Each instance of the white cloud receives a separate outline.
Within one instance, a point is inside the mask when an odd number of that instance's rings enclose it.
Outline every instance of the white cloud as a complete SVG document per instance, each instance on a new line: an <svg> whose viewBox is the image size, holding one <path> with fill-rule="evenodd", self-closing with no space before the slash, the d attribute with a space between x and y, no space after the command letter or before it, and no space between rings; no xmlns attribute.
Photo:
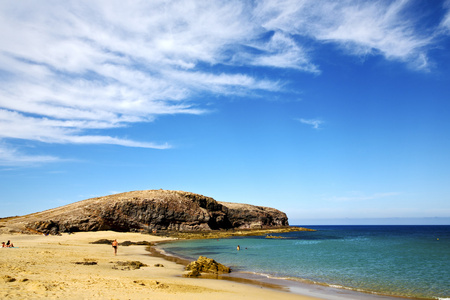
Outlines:
<svg viewBox="0 0 450 300"><path fill-rule="evenodd" d="M235 62L245 63L249 65L282 68L290 68L317 74L320 73L319 68L311 62L310 56L307 50L296 42L292 37L290 37L288 32L284 33L284 32L277 31L266 41L256 41L249 44L254 50L259 52L258 54L247 52L236 53L234 57Z"/></svg>
<svg viewBox="0 0 450 300"><path fill-rule="evenodd" d="M315 129L319 129L320 127L324 122L322 120L316 119L305 119L301 118L303 119L299 119L297 120L306 125L310 125Z"/></svg>
<svg viewBox="0 0 450 300"><path fill-rule="evenodd" d="M95 121L58 120L43 118L37 118L25 116L17 112L13 112L0 109L0 138L9 138L31 140L49 143L54 143L95 144L112 144L133 147L137 147L161 149L165 149L171 147L166 144L159 145L152 143L140 142L108 136L103 136L83 135L79 134L83 129L93 128L112 127L107 124Z"/></svg>
<svg viewBox="0 0 450 300"><path fill-rule="evenodd" d="M447 31L450 32L450 13L447 13L447 14L444 20L442 21L441 26L443 28Z"/></svg>
<svg viewBox="0 0 450 300"><path fill-rule="evenodd" d="M53 143L113 144L126 146L165 149L171 145L134 141L110 136L90 135L89 130L122 127L129 123L153 121L156 116L166 114L201 114L206 111L191 103L186 100L198 91L232 93L233 88L278 90L277 82L261 80L242 74L210 74L194 69L199 61L214 64L222 60L221 51L248 35L254 29L245 18L238 17L244 13L243 6L237 2L225 5L203 4L196 2L156 2L124 4L120 1L110 2L56 2L37 3L25 1L19 4L2 2L0 10L0 74L3 83L0 89L0 138L22 139Z"/></svg>
<svg viewBox="0 0 450 300"><path fill-rule="evenodd" d="M0 166L11 166L32 165L44 163L48 163L62 161L58 158L53 156L28 155L23 153L16 149L7 146L3 144L0 144Z"/></svg>
<svg viewBox="0 0 450 300"><path fill-rule="evenodd" d="M282 0L278 1L259 1L258 14L262 21L264 27L270 30L277 30L302 36L306 36L318 41L335 43L342 46L348 53L357 55L376 54L380 53L388 59L400 60L423 67L423 64L417 65L416 60L423 62L423 58L426 53L426 46L432 42L432 36L418 33L415 29L417 20L404 15L410 1L402 0L385 2L381 1L317 1L309 0L297 1Z"/></svg>
<svg viewBox="0 0 450 300"><path fill-rule="evenodd" d="M233 71L215 72L201 66L214 67L218 65L287 68L317 74L322 71L314 61L312 41L340 44L349 54L381 54L388 58L414 63L417 68L425 69L428 64L426 46L431 43L431 37L418 34L414 27L414 20L403 16L409 1L317 1L313 0L244 2L240 1L144 1L137 2L109 1L19 1L0 1L0 109L0 138L37 140L49 143L107 143L133 147L166 148L171 146L129 140L111 136L91 135L88 131L128 126L138 122L152 122L158 115L175 114L202 114L206 112L197 96L202 93L237 94L249 94L255 91L279 91L284 85L277 79L259 78L252 73L241 73ZM304 120L317 129L322 124L317 120ZM441 25L448 26L448 15ZM311 42L307 45L301 42L305 39Z"/></svg>
<svg viewBox="0 0 450 300"><path fill-rule="evenodd" d="M446 8L446 13L442 21L441 22L440 27L447 33L445 34L450 34L450 1L448 0L447 0L444 5L445 10Z"/></svg>

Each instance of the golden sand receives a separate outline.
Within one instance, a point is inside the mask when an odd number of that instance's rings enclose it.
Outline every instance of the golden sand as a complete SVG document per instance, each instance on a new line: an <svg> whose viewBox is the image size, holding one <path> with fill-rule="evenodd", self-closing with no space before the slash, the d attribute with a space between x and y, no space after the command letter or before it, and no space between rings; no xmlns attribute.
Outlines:
<svg viewBox="0 0 450 300"><path fill-rule="evenodd" d="M111 245L89 244L100 239L116 239L120 242L127 241L137 242L142 241L155 242L164 241L166 238L136 233L121 233L109 231L101 232L82 232L70 235L54 236L30 235L0 235L0 242L11 240L17 248L0 248L0 299L153 299L177 299L234 299L317 299L308 296L304 296L256 285L222 280L187 278L181 276L184 272L183 266L156 256L152 256L145 250L146 246L119 246L117 256L115 256ZM138 261L148 266L137 269L127 267L125 262Z"/></svg>

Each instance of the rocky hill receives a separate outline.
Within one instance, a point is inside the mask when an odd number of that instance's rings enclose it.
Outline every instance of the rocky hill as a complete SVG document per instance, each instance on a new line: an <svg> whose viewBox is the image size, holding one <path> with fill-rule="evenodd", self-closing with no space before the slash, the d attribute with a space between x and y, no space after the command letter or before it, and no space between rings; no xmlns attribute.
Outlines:
<svg viewBox="0 0 450 300"><path fill-rule="evenodd" d="M57 208L20 217L0 219L0 231L12 231L54 234L65 232L108 230L123 231L148 231L148 232L165 230L178 231L205 231L225 229L270 228L288 226L288 219L285 213L272 208L242 204L219 202L212 198L197 194L179 191L157 190L149 190L145 191L136 191L89 199L81 201Z"/></svg>

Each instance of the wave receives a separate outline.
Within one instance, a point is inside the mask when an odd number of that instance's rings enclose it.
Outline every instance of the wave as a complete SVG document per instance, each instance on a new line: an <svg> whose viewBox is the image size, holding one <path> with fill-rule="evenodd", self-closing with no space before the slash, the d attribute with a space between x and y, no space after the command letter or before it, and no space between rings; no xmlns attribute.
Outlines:
<svg viewBox="0 0 450 300"><path fill-rule="evenodd" d="M286 286L290 288L291 292L299 291L298 294L305 294L305 288L309 290L315 286L318 287L324 287L331 290L327 291L321 293L325 294L330 293L334 294L333 290L344 290L349 292L354 296L350 299L375 299L368 296L376 296L381 298L378 299L389 300L409 299L434 300L450 300L450 298L428 297L421 298L415 297L402 296L394 294L385 293L340 285L327 283L304 278L284 276L276 276L272 274L258 272L244 271L238 271L244 278L251 274L253 280L254 279L260 277L260 281L264 278L277 281L285 281ZM344 299L346 295L342 295L342 299Z"/></svg>

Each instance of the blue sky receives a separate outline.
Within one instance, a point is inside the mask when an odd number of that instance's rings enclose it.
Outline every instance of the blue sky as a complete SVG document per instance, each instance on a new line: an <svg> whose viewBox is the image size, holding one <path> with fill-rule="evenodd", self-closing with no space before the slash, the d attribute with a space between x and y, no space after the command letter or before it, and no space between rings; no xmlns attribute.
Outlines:
<svg viewBox="0 0 450 300"><path fill-rule="evenodd" d="M93 197L134 190L167 189L190 191L212 197L219 201L240 202L277 208L287 213L292 224L325 223L331 220L400 218L410 220L450 220L450 1L272 1L107 1L1 1L0 9L0 217L31 213Z"/></svg>

